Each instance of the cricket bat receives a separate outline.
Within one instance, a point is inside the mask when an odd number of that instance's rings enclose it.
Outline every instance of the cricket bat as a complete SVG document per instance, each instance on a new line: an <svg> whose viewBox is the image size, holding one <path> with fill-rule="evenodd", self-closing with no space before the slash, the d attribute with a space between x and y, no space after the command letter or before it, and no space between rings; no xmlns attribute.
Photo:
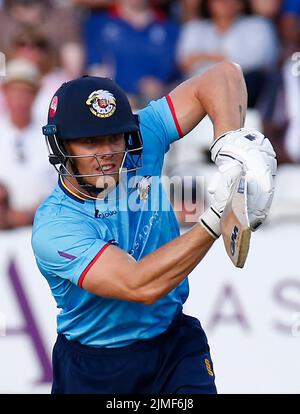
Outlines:
<svg viewBox="0 0 300 414"><path fill-rule="evenodd" d="M244 170L241 173L234 183L228 200L221 218L221 232L227 254L235 266L242 269L247 258L250 245L251 232L249 222L247 208L247 181Z"/></svg>

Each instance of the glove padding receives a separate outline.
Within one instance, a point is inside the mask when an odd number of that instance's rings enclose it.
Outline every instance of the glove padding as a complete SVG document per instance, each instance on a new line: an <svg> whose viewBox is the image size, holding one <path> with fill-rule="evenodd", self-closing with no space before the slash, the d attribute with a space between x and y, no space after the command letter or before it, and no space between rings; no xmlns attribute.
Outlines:
<svg viewBox="0 0 300 414"><path fill-rule="evenodd" d="M221 172L217 171L210 182L208 189L208 192L212 195L211 202L211 206L200 216L199 221L212 237L216 239L220 236L221 232L220 225L220 219L224 209L227 201L230 195L231 189L233 184L241 172L242 166L235 161L231 161L231 162L224 166L220 167Z"/></svg>
<svg viewBox="0 0 300 414"><path fill-rule="evenodd" d="M277 166L276 155L270 141L261 133L254 129L243 129L229 132L223 135L215 141L211 147L211 157L222 174L222 169L227 166L239 165L245 170L248 183L248 213L251 230L254 231L264 222L269 212L273 198L274 192L274 181L276 174Z"/></svg>

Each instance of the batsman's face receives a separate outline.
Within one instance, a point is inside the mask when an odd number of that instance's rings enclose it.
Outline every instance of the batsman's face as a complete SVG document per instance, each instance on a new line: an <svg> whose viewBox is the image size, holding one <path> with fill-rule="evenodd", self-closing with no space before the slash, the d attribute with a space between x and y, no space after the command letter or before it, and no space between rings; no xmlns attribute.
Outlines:
<svg viewBox="0 0 300 414"><path fill-rule="evenodd" d="M89 175L96 174L96 177L85 177L84 181L99 188L104 187L109 188L115 186L119 179L119 171L123 161L125 148L125 141L124 134L115 134L117 135L101 136L93 138L84 138L77 140L71 141L65 144L68 153L72 155L83 156L90 156L83 158L76 158L76 165L78 170L81 175ZM90 157L91 155L95 157Z"/></svg>

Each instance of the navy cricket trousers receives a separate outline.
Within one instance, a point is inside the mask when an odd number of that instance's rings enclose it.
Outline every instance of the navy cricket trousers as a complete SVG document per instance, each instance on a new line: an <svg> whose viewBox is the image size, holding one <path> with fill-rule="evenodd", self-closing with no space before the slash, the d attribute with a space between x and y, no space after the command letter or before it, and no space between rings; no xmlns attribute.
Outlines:
<svg viewBox="0 0 300 414"><path fill-rule="evenodd" d="M86 346L74 341L69 341L62 335L58 335L53 351L53 377L52 394L59 394L200 394L209 394L216 393L215 378L207 339L199 321L195 318L185 315L181 313L164 333L152 339L137 342L125 347L117 348L96 348Z"/></svg>

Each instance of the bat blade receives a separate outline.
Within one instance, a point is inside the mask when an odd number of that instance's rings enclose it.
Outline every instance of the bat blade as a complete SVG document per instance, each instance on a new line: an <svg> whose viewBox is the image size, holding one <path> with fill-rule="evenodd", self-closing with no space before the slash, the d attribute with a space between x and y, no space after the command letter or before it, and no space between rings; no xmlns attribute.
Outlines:
<svg viewBox="0 0 300 414"><path fill-rule="evenodd" d="M251 232L249 222L247 208L247 180L244 172L241 172L233 185L230 196L228 200L221 218L221 231L226 251L229 257L235 266L239 268L243 267L246 261L250 245Z"/></svg>

